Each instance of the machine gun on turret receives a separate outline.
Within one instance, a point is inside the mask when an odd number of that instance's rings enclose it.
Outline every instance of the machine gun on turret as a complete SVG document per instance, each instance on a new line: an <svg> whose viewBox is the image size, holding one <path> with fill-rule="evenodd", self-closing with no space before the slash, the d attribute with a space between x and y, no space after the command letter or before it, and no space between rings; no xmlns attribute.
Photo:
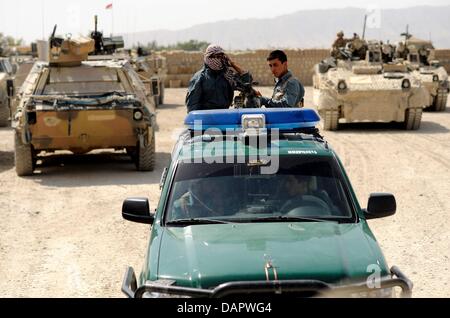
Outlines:
<svg viewBox="0 0 450 318"><path fill-rule="evenodd" d="M90 37L95 41L95 50L91 55L109 55L115 53L119 49L124 48L124 41L122 36L118 36L104 37L102 32L98 31L98 17L99 16L95 15L95 29L91 33Z"/></svg>

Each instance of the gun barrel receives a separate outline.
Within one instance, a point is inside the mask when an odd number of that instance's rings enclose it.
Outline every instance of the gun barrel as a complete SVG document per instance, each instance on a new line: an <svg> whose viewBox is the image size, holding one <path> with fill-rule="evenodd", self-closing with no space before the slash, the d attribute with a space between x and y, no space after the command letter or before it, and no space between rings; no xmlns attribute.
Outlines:
<svg viewBox="0 0 450 318"><path fill-rule="evenodd" d="M51 37L52 38L54 38L56 33L57 28L57 24L55 24Z"/></svg>
<svg viewBox="0 0 450 318"><path fill-rule="evenodd" d="M99 16L95 15L95 31L97 34L98 26L98 17Z"/></svg>

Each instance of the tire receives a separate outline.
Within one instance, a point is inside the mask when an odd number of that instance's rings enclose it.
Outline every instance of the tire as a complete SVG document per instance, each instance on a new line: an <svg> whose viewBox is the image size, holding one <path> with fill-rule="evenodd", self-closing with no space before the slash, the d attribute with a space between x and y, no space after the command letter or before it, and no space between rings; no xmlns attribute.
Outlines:
<svg viewBox="0 0 450 318"><path fill-rule="evenodd" d="M448 94L446 91L438 90L438 92L434 99L433 105L430 108L430 110L439 112L444 111L445 111L447 103Z"/></svg>
<svg viewBox="0 0 450 318"><path fill-rule="evenodd" d="M331 131L335 131L339 129L339 112L337 111L326 111L323 120L323 124L324 130Z"/></svg>
<svg viewBox="0 0 450 318"><path fill-rule="evenodd" d="M423 111L422 107L415 110L415 117L414 121L413 130L418 130L420 128L421 124L422 117Z"/></svg>
<svg viewBox="0 0 450 318"><path fill-rule="evenodd" d="M155 166L155 136L153 136L152 141L150 144L145 147L141 147L139 142L138 141L136 155L135 159L136 167L138 171L153 171Z"/></svg>
<svg viewBox="0 0 450 318"><path fill-rule="evenodd" d="M423 110L420 108L415 109L411 108L412 109L407 109L405 113L405 117L404 126L405 130L417 130L420 128L422 117Z"/></svg>
<svg viewBox="0 0 450 318"><path fill-rule="evenodd" d="M33 175L33 173L35 166L35 161L33 148L31 144L26 145L22 143L21 139L16 132L15 137L15 162L16 172L18 176L29 176Z"/></svg>
<svg viewBox="0 0 450 318"><path fill-rule="evenodd" d="M10 112L9 107L6 105L8 104L0 103L0 127L5 127L9 126Z"/></svg>
<svg viewBox="0 0 450 318"><path fill-rule="evenodd" d="M436 110L442 112L446 110L448 95L448 93L444 91L440 91L438 94L438 102L437 106L440 107Z"/></svg>

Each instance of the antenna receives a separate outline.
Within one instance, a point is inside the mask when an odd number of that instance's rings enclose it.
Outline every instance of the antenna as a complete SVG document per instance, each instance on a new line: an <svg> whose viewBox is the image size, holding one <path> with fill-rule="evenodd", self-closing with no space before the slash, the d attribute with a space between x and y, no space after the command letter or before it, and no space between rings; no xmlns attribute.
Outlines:
<svg viewBox="0 0 450 318"><path fill-rule="evenodd" d="M407 47L407 42L411 37L412 36L409 32L409 25L407 24L406 28L406 32L401 34L401 36L404 36L405 38L405 44Z"/></svg>
<svg viewBox="0 0 450 318"><path fill-rule="evenodd" d="M363 41L365 39L365 35L367 20L367 13L364 18L364 23L362 37Z"/></svg>

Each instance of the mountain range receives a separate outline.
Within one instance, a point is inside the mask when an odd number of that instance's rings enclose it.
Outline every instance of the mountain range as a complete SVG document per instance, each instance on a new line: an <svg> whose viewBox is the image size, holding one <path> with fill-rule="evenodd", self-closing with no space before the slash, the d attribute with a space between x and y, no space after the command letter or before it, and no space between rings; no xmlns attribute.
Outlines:
<svg viewBox="0 0 450 318"><path fill-rule="evenodd" d="M187 41L192 39L219 44L227 50L236 50L278 48L329 48L339 30L344 30L346 37L352 37L354 32L362 35L365 15L367 10L359 8L344 8L340 9L306 10L294 12L290 14L267 19L242 19L226 20L210 23L200 24L181 30L155 30L130 34L123 34L127 46L137 43L146 44L155 40L159 45L167 45ZM373 12L369 12L366 33L366 39L390 40L392 44L403 39L400 34L406 31L406 26L409 25L409 32L416 37L432 40L436 48L450 48L450 5L448 6L422 6L400 9L383 9Z"/></svg>

